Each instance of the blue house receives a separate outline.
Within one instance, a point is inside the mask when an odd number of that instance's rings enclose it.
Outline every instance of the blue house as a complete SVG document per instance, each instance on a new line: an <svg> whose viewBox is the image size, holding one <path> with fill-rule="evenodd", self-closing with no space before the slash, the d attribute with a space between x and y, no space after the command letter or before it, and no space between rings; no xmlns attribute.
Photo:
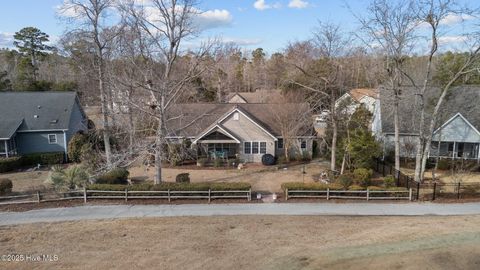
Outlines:
<svg viewBox="0 0 480 270"><path fill-rule="evenodd" d="M0 157L7 157L34 153L55 152L67 152L68 143L71 137L78 132L87 130L87 118L79 102L78 97L75 92L0 92Z"/></svg>

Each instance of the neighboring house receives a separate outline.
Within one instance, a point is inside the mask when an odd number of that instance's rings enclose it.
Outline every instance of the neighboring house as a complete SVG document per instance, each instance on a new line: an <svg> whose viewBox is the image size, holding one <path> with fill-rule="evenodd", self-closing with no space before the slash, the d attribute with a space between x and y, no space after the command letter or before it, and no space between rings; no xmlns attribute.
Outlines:
<svg viewBox="0 0 480 270"><path fill-rule="evenodd" d="M237 103L235 104L244 103L274 103L283 101L283 96L281 90L258 90L254 92L241 92L231 93L226 96L226 103Z"/></svg>
<svg viewBox="0 0 480 270"><path fill-rule="evenodd" d="M473 159L480 160L480 86L459 86L450 90L440 110L432 140L432 146L430 152L430 157ZM414 88L403 88L399 105L400 156L414 158L416 151L416 144L418 140L419 121L418 96L414 94ZM377 101L380 109L374 113L374 132L379 140L383 142L385 153L389 151L393 151L394 145L394 132L393 111L391 107L392 99L388 91L380 91L380 97ZM425 130L427 130L431 117L431 112L434 106L433 102L440 93L440 89L436 88L429 88L426 93L425 98L425 103L427 108Z"/></svg>
<svg viewBox="0 0 480 270"><path fill-rule="evenodd" d="M219 153L223 156L232 158L238 157L245 162L261 162L262 155L267 154L278 156L284 154L284 139L281 135L282 131L278 124L278 120L275 116L275 112L282 109L283 104L251 104L247 103L235 104L225 103L221 104L176 104L169 112L169 121L168 125L171 129L168 139L181 141L188 138L196 148L199 157L213 157ZM290 150L292 155L301 155L305 153L312 156L313 130L312 126L306 126L300 131L302 135L289 140L294 141L294 147Z"/></svg>
<svg viewBox="0 0 480 270"><path fill-rule="evenodd" d="M26 154L45 152L63 152L67 153L68 142L73 135L80 131L86 130L87 126L87 119L81 107L76 93L72 92L0 92L0 156L7 157Z"/></svg>

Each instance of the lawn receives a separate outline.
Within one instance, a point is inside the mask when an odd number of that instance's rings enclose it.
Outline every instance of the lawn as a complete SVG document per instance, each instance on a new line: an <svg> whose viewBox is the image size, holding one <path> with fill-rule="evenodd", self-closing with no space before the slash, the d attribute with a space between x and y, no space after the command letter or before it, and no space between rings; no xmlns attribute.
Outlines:
<svg viewBox="0 0 480 270"><path fill-rule="evenodd" d="M446 183L455 183L455 179L453 178L460 179L462 183L480 183L480 172L471 172L459 173L454 176L451 171L439 170L437 170L435 174L436 178L440 180L441 182ZM413 177L414 175L414 169L407 168L403 168L400 170L404 173ZM425 173L425 179L432 179L432 171L428 169Z"/></svg>
<svg viewBox="0 0 480 270"><path fill-rule="evenodd" d="M47 170L42 170L38 171L24 171L20 172L0 173L0 178L6 178L12 180L13 186L13 191L28 191L40 189L44 189L44 182L49 178L50 172Z"/></svg>
<svg viewBox="0 0 480 270"><path fill-rule="evenodd" d="M480 216L444 217L435 216L409 217L351 217L317 216L291 217L233 216L225 217L152 218L36 224L6 227L0 227L0 254L49 254L58 256L58 262L14 263L0 262L0 269L232 269L425 269L478 269L480 264Z"/></svg>

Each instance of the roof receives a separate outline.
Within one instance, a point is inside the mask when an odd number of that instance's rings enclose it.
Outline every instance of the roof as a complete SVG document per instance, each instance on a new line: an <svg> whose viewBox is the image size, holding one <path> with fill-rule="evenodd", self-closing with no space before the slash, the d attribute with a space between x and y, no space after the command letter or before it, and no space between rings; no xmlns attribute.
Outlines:
<svg viewBox="0 0 480 270"><path fill-rule="evenodd" d="M350 96L355 100L355 101L360 102L361 99L366 96L370 97L375 98L377 97L377 93L375 89L363 88L356 88L358 89L353 89L349 91Z"/></svg>
<svg viewBox="0 0 480 270"><path fill-rule="evenodd" d="M171 108L168 112L167 118L169 130L169 136L174 137L196 137L210 127L216 125L219 120L227 114L237 108L270 133L275 136L281 136L281 130L277 123L278 121L275 116L275 112L284 109L285 104L251 104L247 103L237 104L222 103L210 104L205 104L196 103L192 104L177 104ZM308 104L301 102L301 106L308 110ZM309 131L312 127L305 127L305 132Z"/></svg>
<svg viewBox="0 0 480 270"><path fill-rule="evenodd" d="M0 139L5 139L7 140L11 138L18 129L21 124L22 124L23 120L22 118L16 118L18 119L14 119L8 120L9 119L1 120L0 121Z"/></svg>
<svg viewBox="0 0 480 270"><path fill-rule="evenodd" d="M258 90L254 92L241 92L231 93L226 97L228 102L236 95L240 96L242 99L246 101L246 103L270 103L275 102L281 100L283 96L281 90Z"/></svg>
<svg viewBox="0 0 480 270"><path fill-rule="evenodd" d="M450 89L442 105L436 123L435 130L458 113L462 115L478 130L480 130L480 86L458 86ZM420 116L419 107L419 97L415 95L415 91L413 87L402 88L402 94L399 106L399 113L400 133L418 133ZM382 130L385 133L394 133L393 112L391 105L393 99L390 92L381 90L380 93ZM430 122L430 117L435 105L434 102L441 93L441 89L432 87L427 89L425 94L426 118L425 124L428 125Z"/></svg>
<svg viewBox="0 0 480 270"><path fill-rule="evenodd" d="M52 130L68 130L72 111L77 98L76 92L0 92L0 134L6 134L10 132L13 126L20 121L22 122L18 130L23 131Z"/></svg>

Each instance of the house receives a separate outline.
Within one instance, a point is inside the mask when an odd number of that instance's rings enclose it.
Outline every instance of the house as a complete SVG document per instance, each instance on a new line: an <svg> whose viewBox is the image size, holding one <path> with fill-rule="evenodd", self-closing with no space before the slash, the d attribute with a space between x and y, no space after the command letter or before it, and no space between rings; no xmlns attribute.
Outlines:
<svg viewBox="0 0 480 270"><path fill-rule="evenodd" d="M63 152L67 153L68 142L73 135L80 131L86 130L87 126L87 120L75 92L0 92L0 156L7 157L26 154L46 152Z"/></svg>
<svg viewBox="0 0 480 270"><path fill-rule="evenodd" d="M288 104L245 103L233 104L229 103L211 104L196 104L177 104L169 110L167 119L170 119L168 125L170 127L168 139L180 141L188 139L197 150L198 157L207 157L211 158L219 155L232 158L236 157L245 162L261 162L262 155L267 154L278 156L285 154L286 139L292 146L289 150L290 155L312 155L313 135L313 129L311 125L300 126L296 136L292 138L283 138L277 112L289 106ZM308 103L291 105L300 110L308 110Z"/></svg>
<svg viewBox="0 0 480 270"><path fill-rule="evenodd" d="M441 107L435 126L430 153L430 157L471 159L480 160L480 86L457 86L449 91L445 100ZM402 88L402 95L399 104L400 156L414 158L416 151L416 145L418 141L420 116L418 104L418 97L412 87ZM394 143L394 131L393 112L391 108L392 97L388 91L380 91L380 96L377 102L380 109L374 114L374 121L373 130L378 140L383 142L385 153L392 151ZM440 89L432 87L425 92L425 102L427 110L425 124L429 125L433 108L433 102L440 93Z"/></svg>

